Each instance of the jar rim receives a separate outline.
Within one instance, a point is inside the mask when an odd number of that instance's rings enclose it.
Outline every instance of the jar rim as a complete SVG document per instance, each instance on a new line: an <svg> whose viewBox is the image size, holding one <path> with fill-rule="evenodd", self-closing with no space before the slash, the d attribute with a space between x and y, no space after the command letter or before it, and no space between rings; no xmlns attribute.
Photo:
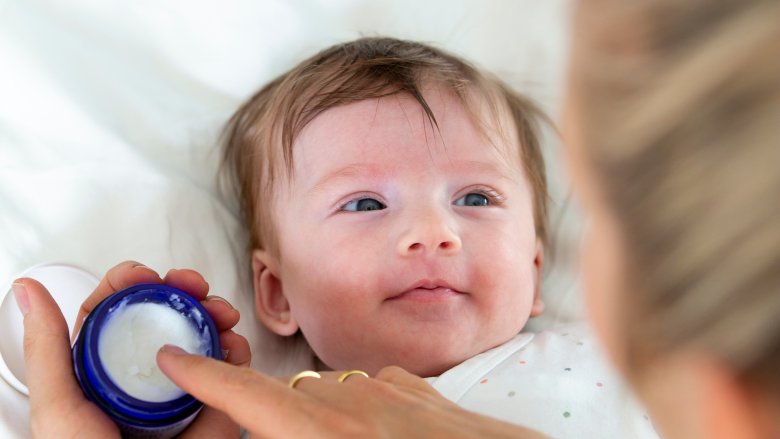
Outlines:
<svg viewBox="0 0 780 439"><path fill-rule="evenodd" d="M203 404L188 393L169 401L157 402L144 401L130 395L115 383L103 366L98 351L100 332L99 328L119 307L140 303L156 303L168 306L194 323L199 333L207 335L209 339L203 355L220 360L222 355L218 334L215 324L201 304L184 291L166 284L136 284L113 294L99 303L87 317L74 347L74 364L80 371L79 378L87 396L114 416L122 418L122 421L138 425L158 424L170 422L171 418L182 418L194 413Z"/></svg>

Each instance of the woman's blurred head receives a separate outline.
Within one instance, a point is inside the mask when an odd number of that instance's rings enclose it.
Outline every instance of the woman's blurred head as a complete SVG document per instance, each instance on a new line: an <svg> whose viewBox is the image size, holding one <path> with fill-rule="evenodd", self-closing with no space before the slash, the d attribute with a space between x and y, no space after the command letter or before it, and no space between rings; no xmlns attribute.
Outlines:
<svg viewBox="0 0 780 439"><path fill-rule="evenodd" d="M576 12L565 129L570 144L569 161L577 190L591 219L589 238L583 249L590 313L611 355L636 386L658 418L686 417L686 411L674 409L675 401L696 404L706 393L684 395L676 381L690 381L682 375L684 367L668 370L677 360L703 358L717 369L727 371L739 388L775 404L780 400L780 264L780 10L780 1L738 0L582 0ZM693 368L705 377L707 366Z"/></svg>

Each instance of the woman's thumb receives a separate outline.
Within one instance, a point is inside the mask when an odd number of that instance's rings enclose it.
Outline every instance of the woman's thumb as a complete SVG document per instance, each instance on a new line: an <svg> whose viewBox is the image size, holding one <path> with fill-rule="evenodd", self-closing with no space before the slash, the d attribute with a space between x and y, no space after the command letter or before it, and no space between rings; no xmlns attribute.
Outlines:
<svg viewBox="0 0 780 439"><path fill-rule="evenodd" d="M12 290L20 310L24 316L24 350L26 379L32 406L38 400L47 400L51 398L61 398L79 390L73 377L71 353L67 324L57 304L44 286L34 279L20 278L13 283Z"/></svg>

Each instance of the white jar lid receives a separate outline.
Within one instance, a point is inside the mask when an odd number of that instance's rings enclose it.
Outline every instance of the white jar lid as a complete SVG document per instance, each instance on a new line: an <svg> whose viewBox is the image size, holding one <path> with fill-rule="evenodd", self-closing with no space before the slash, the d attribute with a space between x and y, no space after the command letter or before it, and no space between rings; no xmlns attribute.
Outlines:
<svg viewBox="0 0 780 439"><path fill-rule="evenodd" d="M99 283L99 279L84 269L70 264L56 263L48 263L34 266L19 274L16 278L23 277L32 278L42 283L50 292L64 314L70 332L73 328L79 308L83 302L93 291ZM0 291L0 376L13 387L25 395L29 394L26 383L23 348L23 317L17 306L14 296L11 292L11 284L14 279L10 279L4 292Z"/></svg>

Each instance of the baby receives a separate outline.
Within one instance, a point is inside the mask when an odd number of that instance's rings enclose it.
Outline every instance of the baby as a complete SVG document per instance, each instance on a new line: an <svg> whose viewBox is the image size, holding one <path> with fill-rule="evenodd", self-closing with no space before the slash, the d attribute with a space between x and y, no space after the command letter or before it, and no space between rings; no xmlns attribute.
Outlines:
<svg viewBox="0 0 780 439"><path fill-rule="evenodd" d="M530 317L543 311L539 290L546 233L546 184L536 125L541 113L525 99L456 58L419 44L389 39L364 39L327 49L270 83L241 107L227 126L225 161L235 176L251 237L251 256L257 317L273 332L286 337L300 331L320 360L333 369L360 369L373 373L392 363L421 376L434 376L517 335Z"/></svg>
<svg viewBox="0 0 780 439"><path fill-rule="evenodd" d="M529 100L459 58L422 44L385 38L366 38L328 48L269 83L240 108L227 125L223 163L234 181L249 230L256 315L263 324L279 336L303 336L324 366L338 370L362 369L371 375L387 365L398 365L429 380L443 395L468 408L558 436L655 437L649 422L635 409L620 410L630 401L616 390L621 388L583 332L575 329L535 335L521 332L528 319L544 311L540 288L547 233L547 185L539 138L539 124L545 117Z"/></svg>

